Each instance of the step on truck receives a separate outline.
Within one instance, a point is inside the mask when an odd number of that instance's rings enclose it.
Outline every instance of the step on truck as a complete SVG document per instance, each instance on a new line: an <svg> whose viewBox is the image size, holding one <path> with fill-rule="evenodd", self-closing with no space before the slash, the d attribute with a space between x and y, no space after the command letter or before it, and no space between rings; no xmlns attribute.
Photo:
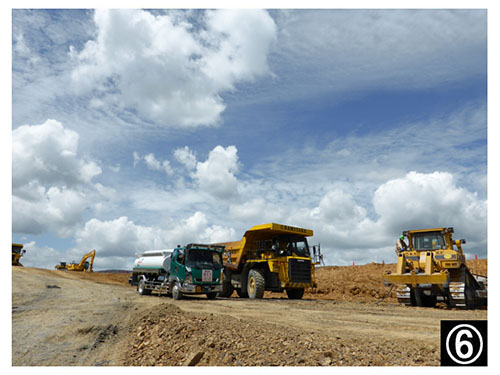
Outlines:
<svg viewBox="0 0 500 375"><path fill-rule="evenodd" d="M133 286L137 286L137 290L140 295L148 295L154 293L170 295L176 300L181 299L183 295L193 295L206 294L208 299L215 299L218 293L222 291L222 254L224 250L223 246L200 244L189 244L185 246L178 246L172 250L157 250L147 251L137 256L129 282Z"/></svg>
<svg viewBox="0 0 500 375"><path fill-rule="evenodd" d="M286 291L288 299L302 299L305 288L312 288L317 287L314 272L315 264L312 260L307 238L313 235L313 230L272 223L255 226L247 230L240 241L228 242L216 244L225 246L223 282L220 297L230 297L235 289L240 298L263 298L264 291L279 292Z"/></svg>
<svg viewBox="0 0 500 375"><path fill-rule="evenodd" d="M407 249L399 252L395 273L388 272L383 275L383 279L386 284L396 284L396 294L398 301L402 304L412 306L434 307L438 301L444 302L450 307L467 308L487 305L487 278L483 275L472 274L466 264L466 259L462 247L465 243L465 239L457 240L452 239L453 228L438 228L403 231L403 235L408 241Z"/></svg>

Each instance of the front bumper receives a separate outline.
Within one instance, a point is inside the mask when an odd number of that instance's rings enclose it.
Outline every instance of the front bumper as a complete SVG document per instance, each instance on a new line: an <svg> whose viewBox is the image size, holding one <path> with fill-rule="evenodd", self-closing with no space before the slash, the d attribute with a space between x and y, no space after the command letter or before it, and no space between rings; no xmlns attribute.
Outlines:
<svg viewBox="0 0 500 375"><path fill-rule="evenodd" d="M205 285L187 284L183 284L180 289L182 293L187 294L201 294L206 293L221 292L222 290L222 285L218 284L214 285Z"/></svg>

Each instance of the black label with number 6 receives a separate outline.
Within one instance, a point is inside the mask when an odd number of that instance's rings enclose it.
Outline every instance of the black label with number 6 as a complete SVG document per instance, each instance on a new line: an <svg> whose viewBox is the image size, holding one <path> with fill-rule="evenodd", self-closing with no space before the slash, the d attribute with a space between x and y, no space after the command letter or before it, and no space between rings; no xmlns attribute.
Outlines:
<svg viewBox="0 0 500 375"><path fill-rule="evenodd" d="M487 320L470 320L464 321L452 320L443 320L441 323L441 366L487 366Z"/></svg>

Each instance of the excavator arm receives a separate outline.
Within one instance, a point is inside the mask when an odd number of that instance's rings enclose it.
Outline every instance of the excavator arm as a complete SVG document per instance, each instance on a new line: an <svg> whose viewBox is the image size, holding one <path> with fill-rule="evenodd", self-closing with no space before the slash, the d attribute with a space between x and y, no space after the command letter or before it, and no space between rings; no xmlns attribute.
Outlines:
<svg viewBox="0 0 500 375"><path fill-rule="evenodd" d="M81 269L83 269L84 272L92 272L93 268L93 264L95 257L96 252L97 251L93 250L92 251L84 255L79 265L80 270ZM85 263L90 256L91 258L89 267L86 271L85 268Z"/></svg>

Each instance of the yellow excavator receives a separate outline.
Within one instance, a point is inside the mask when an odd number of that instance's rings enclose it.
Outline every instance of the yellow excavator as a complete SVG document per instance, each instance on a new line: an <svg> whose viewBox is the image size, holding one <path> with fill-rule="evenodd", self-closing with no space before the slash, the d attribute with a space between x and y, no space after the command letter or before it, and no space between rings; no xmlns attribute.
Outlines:
<svg viewBox="0 0 500 375"><path fill-rule="evenodd" d="M26 251L23 247L25 245L21 244L18 244L12 243L12 266L23 266L20 262L20 258L24 255Z"/></svg>
<svg viewBox="0 0 500 375"><path fill-rule="evenodd" d="M64 270L84 272L93 272L93 265L96 252L97 251L93 250L88 253L84 255L79 263L73 262L70 264L65 263L67 262L62 262L54 267L58 270ZM91 258L89 263L88 259Z"/></svg>

